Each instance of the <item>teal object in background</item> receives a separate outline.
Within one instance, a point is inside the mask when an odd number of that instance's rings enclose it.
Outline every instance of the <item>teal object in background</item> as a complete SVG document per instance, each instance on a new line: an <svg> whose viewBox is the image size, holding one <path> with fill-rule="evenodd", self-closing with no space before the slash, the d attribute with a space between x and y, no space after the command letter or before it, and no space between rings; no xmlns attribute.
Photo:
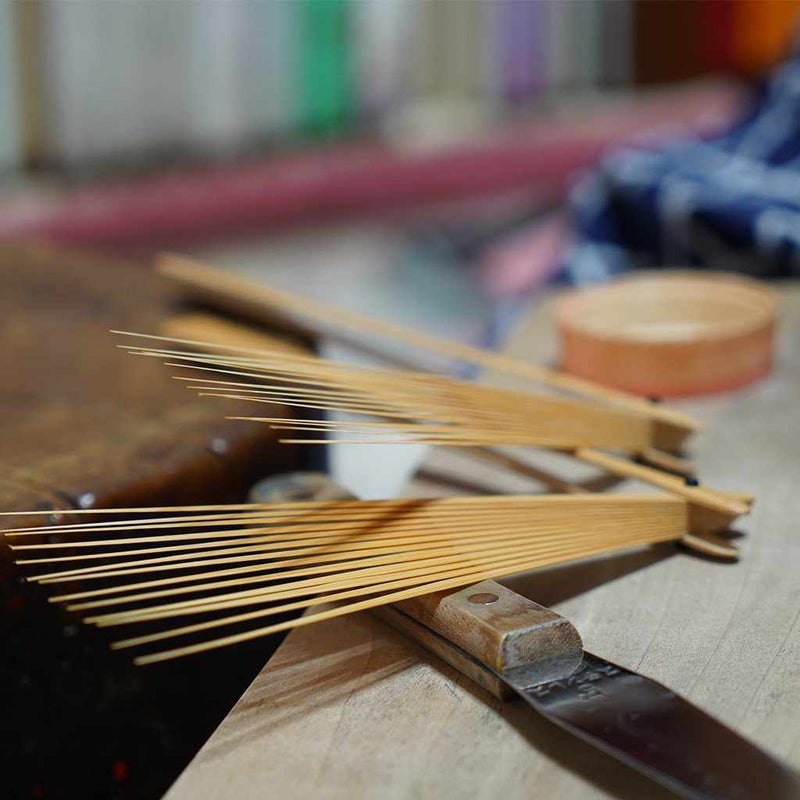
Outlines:
<svg viewBox="0 0 800 800"><path fill-rule="evenodd" d="M0 169L8 169L19 165L21 158L21 145L19 127L19 109L16 85L17 81L16 70L17 60L15 51L12 0L0 0Z"/></svg>
<svg viewBox="0 0 800 800"><path fill-rule="evenodd" d="M300 118L301 126L309 132L321 135L335 134L346 127L352 114L354 99L352 52L349 33L350 23L350 0L302 0L299 10L299 23L297 27L300 77L299 84Z"/></svg>

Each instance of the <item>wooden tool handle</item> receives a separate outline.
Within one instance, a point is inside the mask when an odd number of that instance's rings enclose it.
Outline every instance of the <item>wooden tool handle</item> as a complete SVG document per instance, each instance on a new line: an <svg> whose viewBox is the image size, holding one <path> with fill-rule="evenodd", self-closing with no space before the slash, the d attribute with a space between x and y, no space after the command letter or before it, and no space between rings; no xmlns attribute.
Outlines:
<svg viewBox="0 0 800 800"><path fill-rule="evenodd" d="M395 605L385 605L372 610L373 614L407 637L413 640L496 697L505 701L513 699L515 695L512 689L497 675L491 671L477 659L450 642L447 638L435 632L401 611Z"/></svg>
<svg viewBox="0 0 800 800"><path fill-rule="evenodd" d="M414 598L395 604L399 610L441 635L495 671L504 671L529 667L532 663L572 657L575 652L582 655L582 643L578 632L568 621L552 611L520 595L492 580L487 580L454 592L438 593Z"/></svg>
<svg viewBox="0 0 800 800"><path fill-rule="evenodd" d="M375 610L379 616L501 699L509 699L511 694L497 673L523 670L532 683L571 674L581 663L583 651L580 636L571 623L548 609L491 580L486 581L455 591L442 592L414 598ZM291 473L266 479L252 488L249 499L254 502L264 502L348 499L353 497L322 473Z"/></svg>
<svg viewBox="0 0 800 800"><path fill-rule="evenodd" d="M571 674L581 663L583 652L581 637L570 622L552 611L491 580L487 580L454 592L438 593L415 598L397 604L383 617L497 696L506 699L508 695L496 673L524 671L526 680L535 683ZM414 624L409 625L399 615Z"/></svg>

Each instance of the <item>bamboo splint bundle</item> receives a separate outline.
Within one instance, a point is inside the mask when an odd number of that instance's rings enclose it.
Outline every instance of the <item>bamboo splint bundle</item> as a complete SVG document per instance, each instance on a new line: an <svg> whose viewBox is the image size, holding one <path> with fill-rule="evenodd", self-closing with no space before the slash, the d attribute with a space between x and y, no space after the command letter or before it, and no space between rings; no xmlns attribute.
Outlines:
<svg viewBox="0 0 800 800"><path fill-rule="evenodd" d="M22 564L45 569L29 578L44 584L67 584L68 590L50 599L89 615L85 621L101 626L144 625L145 632L116 642L116 648L150 645L170 639L190 637L190 643L138 657L137 663L149 663L213 649L389 603L501 576L629 548L680 539L687 528L687 503L669 495L544 495L372 501L349 501L143 508L83 512L105 516L105 521L8 529L5 533ZM339 605L263 626L265 618L333 602ZM225 635L196 641L198 635L227 628ZM29 537L56 538L29 544Z"/></svg>
<svg viewBox="0 0 800 800"><path fill-rule="evenodd" d="M642 414L653 421L653 446L670 451L679 450L688 436L699 428L699 423L683 413L651 403L632 394L476 347L435 337L395 324L358 315L290 292L248 281L230 273L175 254L162 254L157 260L158 271L193 295L218 307L269 323L296 328L316 335L321 333L363 345L383 341L399 342L409 347L459 359L491 370L549 386L582 398L588 398Z"/></svg>
<svg viewBox="0 0 800 800"><path fill-rule="evenodd" d="M257 419L282 429L324 432L338 430L372 437L358 441L380 442L376 435L398 442L471 446L511 444L569 448L589 446L618 447L639 453L649 447L652 440L652 421L645 416L595 404L532 392L503 390L422 372L362 368L310 356L299 356L283 352L251 350L198 342L183 342L203 349L190 351L132 345L120 345L135 354L170 359L169 366L182 367L203 373L192 378L177 376L203 395L271 404L278 403L307 409L342 412L385 419L384 423L356 421ZM318 440L286 440L290 443L303 442L318 443Z"/></svg>
<svg viewBox="0 0 800 800"><path fill-rule="evenodd" d="M624 478L638 479L689 500L693 530L704 533L725 528L738 516L748 513L752 498L690 485L668 473L595 449L594 445L624 448L636 455L650 446L651 420L642 415L607 407L528 392L510 392L425 373L357 368L315 357L118 331L119 334L192 347L191 351L134 345L120 345L134 354L165 359L168 366L187 369L199 375L214 374L214 378L174 376L202 395L261 403L277 403L313 410L347 412L356 416L381 417L385 422L302 420L253 416L232 417L263 422L281 430L359 434L361 439L282 439L288 443L421 443L454 446L534 445L564 449L578 459Z"/></svg>

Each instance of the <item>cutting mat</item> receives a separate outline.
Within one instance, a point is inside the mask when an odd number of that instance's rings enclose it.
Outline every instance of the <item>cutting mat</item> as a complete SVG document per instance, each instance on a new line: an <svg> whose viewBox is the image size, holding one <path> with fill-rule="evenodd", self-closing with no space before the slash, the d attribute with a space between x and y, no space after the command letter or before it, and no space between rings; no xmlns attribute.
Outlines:
<svg viewBox="0 0 800 800"><path fill-rule="evenodd" d="M168 800L278 796L285 798L473 798L654 798L672 796L515 704L502 705L372 617L361 615L293 631L167 795ZM800 348L800 285L785 285L778 368L770 379L732 394L680 404L708 424L692 446L702 479L718 488L754 491L758 499L753 514L742 523L742 560L733 566L706 561L667 546L519 577L510 582L517 590L569 617L582 633L586 648L663 682L800 770L800 733L795 714L800 705L800 490ZM539 303L509 345L510 354L546 362L553 359L552 302ZM502 488L500 478L462 467L463 479ZM508 486L519 492L526 487L516 478ZM446 457L440 451L431 467L435 470Z"/></svg>

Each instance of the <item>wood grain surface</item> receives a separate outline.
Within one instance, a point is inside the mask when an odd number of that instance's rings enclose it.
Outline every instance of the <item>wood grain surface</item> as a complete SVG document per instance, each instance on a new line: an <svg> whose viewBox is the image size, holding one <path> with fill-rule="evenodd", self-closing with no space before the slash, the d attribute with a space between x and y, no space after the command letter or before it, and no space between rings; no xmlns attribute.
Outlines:
<svg viewBox="0 0 800 800"><path fill-rule="evenodd" d="M161 319L180 302L180 293L144 267L105 256L92 256L45 246L4 246L0 250L0 375L0 411L3 421L0 443L0 508L77 507L93 498L94 505L188 502L207 499L209 491L218 499L244 495L249 484L265 473L288 468L294 463L292 449L277 446L275 433L260 424L232 425L224 420L224 409L196 398L169 379L170 371L152 359L130 357L117 349L109 327L156 332ZM8 550L2 547L0 560L7 558Z"/></svg>
<svg viewBox="0 0 800 800"><path fill-rule="evenodd" d="M170 800L231 797L338 798L576 798L657 798L669 796L636 774L557 729L517 703L503 704L372 616L360 615L293 631L167 795ZM705 560L667 545L508 579L514 589L569 618L581 633L586 649L662 681L779 757L800 769L800 729L796 719L800 701L800 494L800 286L784 286L778 363L771 378L732 393L681 404L708 424L691 444L700 477L718 489L753 491L758 496L752 514L741 522L741 561L733 564ZM529 491L534 484L439 450L409 493L428 492L448 472L449 491ZM540 303L510 343L511 355L552 362L551 303ZM606 479L553 455L547 463L573 478L608 484Z"/></svg>
<svg viewBox="0 0 800 800"><path fill-rule="evenodd" d="M275 433L259 423L234 425L224 420L225 409L192 396L169 379L170 372L153 359L133 358L116 349L108 328L157 331L159 321L180 303L180 294L141 264L45 246L4 246L0 247L0 509L4 511L119 505L241 501L252 483L263 475L299 467L297 450L277 444ZM265 659L264 650L231 652L222 660L145 673L108 649L109 637L79 624L77 617L47 602L45 593L12 565L10 549L0 544L0 735L5 765L1 794L5 797L158 797L222 718ZM225 672L228 682L207 688L218 673ZM204 705L196 706L197 687L203 687Z"/></svg>

